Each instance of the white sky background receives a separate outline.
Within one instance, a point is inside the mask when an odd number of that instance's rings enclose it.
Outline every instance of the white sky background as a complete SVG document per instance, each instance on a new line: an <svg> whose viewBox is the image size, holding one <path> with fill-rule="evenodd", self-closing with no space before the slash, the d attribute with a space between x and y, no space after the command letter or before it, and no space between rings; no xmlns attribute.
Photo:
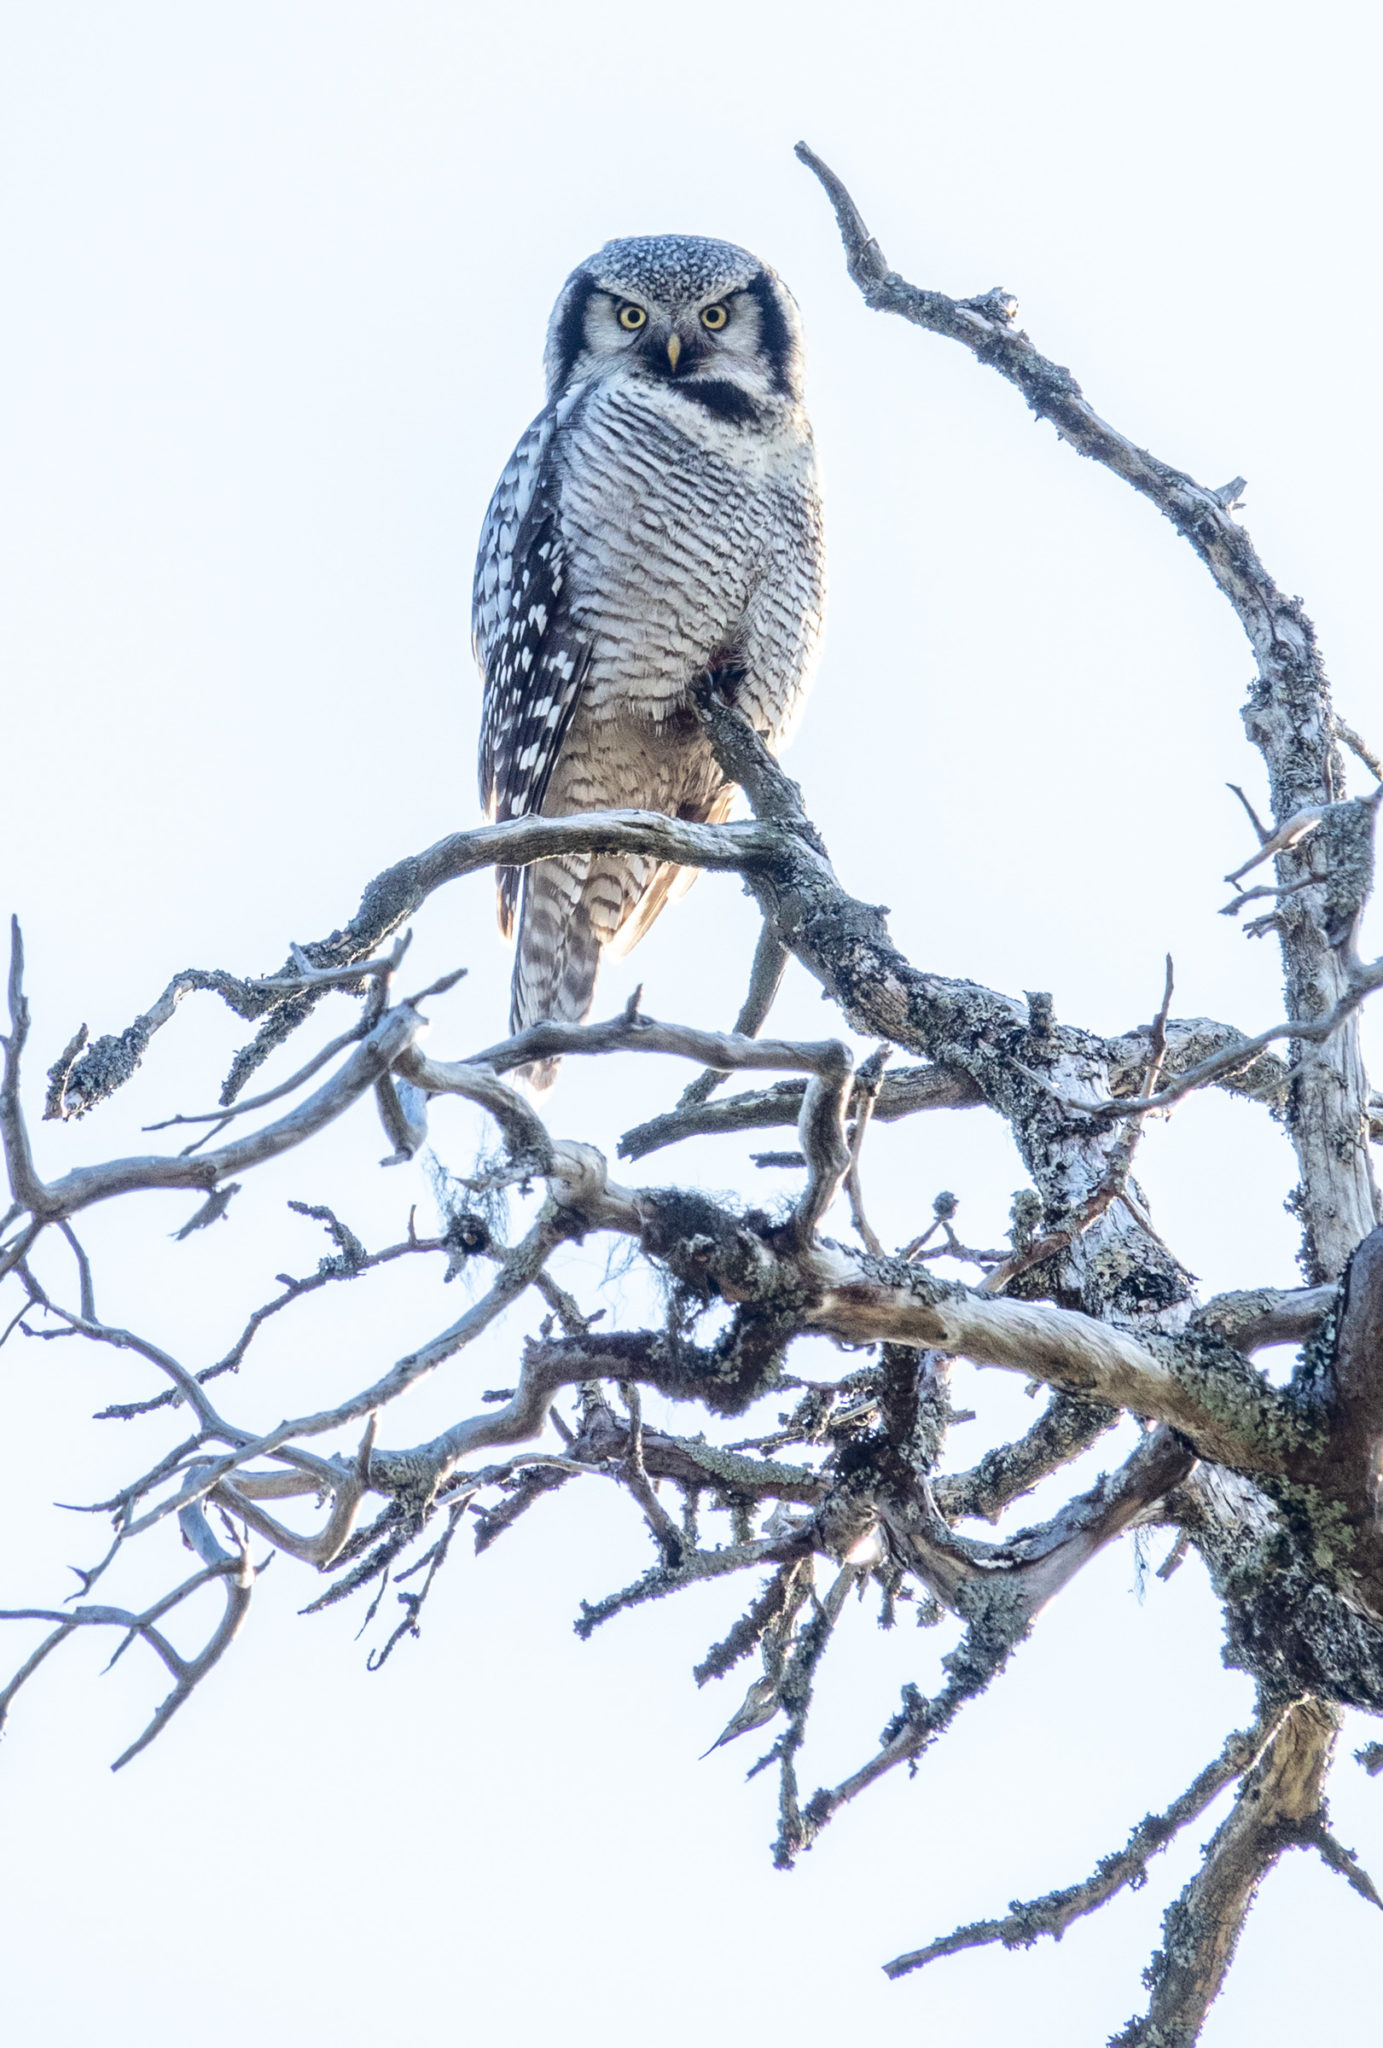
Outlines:
<svg viewBox="0 0 1383 2048"><path fill-rule="evenodd" d="M35 1025L29 1089L79 1021L117 1031L186 963L261 972L348 916L373 872L475 817L468 578L493 477L539 402L542 326L566 271L608 236L671 229L741 240L778 266L802 302L829 500L832 590L827 659L792 762L847 885L892 904L894 936L916 962L1005 989L1052 988L1059 1017L1106 1029L1146 1020L1174 952L1178 1010L1260 1027L1281 1013L1276 955L1215 915L1249 839L1225 780L1264 787L1238 722L1252 663L1236 622L1173 530L953 346L867 313L845 277L832 218L790 147L803 134L846 176L892 263L921 285L1017 293L1024 325L1120 427L1211 485L1248 476L1246 519L1270 568L1316 619L1344 714L1380 743L1372 627L1378 550L1373 66L1355 8L1018 6L624 5L45 5L1 11L4 700L0 896L25 919ZM113 1780L106 1771L162 1690L139 1650L97 1685L107 1645L69 1647L19 1700L0 1762L7 1846L0 1873L8 2039L27 2044L357 2043L427 2034L683 2045L888 2028L966 2048L1102 2041L1131 2012L1161 1913L1214 1820L1154 1866L1149 1887L1027 1956L982 1951L889 1987L877 1963L1011 1899L1073 1881L1191 1778L1248 1709L1196 1563L1136 1602L1131 1549L1112 1550L1047 1613L1010 1674L920 1767L839 1815L793 1876L772 1872L773 1774L742 1785L755 1737L698 1764L753 1672L697 1694L688 1670L738 1610L747 1580L623 1616L581 1646L570 1617L650 1562L638 1513L614 1488L580 1482L539 1508L477 1565L460 1543L415 1642L370 1678L352 1609L298 1622L311 1575L279 1559L234 1654L149 1753ZM101 1309L201 1363L218 1356L279 1269L308 1272L325 1246L284 1200L332 1201L372 1246L399 1237L418 1176L375 1171L382 1138L366 1105L312 1150L253 1176L226 1226L173 1246L191 1199L148 1196L88 1221ZM0 1602L61 1599L104 1532L49 1505L102 1495L171 1442L166 1420L90 1425L93 1408L154 1390L135 1362L14 1338L0 1359L10 1443L0 1504ZM1140 1170L1162 1232L1211 1289L1294 1279L1290 1152L1264 1116L1217 1096L1147 1134ZM1376 1983L1377 1921L1338 1881L1297 1855L1269 1883L1205 2042L1287 2044L1319 2017L1307 1963L1329 1962L1343 2022ZM358 1384L458 1312L458 1291L411 1267L284 1318L225 1404L262 1425ZM878 1226L901 1241L951 1187L969 1240L993 1243L1023 1173L997 1121L975 1110L876 1131L868 1187ZM741 998L754 921L732 880L708 878L604 984L602 1014L642 979L650 1012L723 1026ZM852 1615L823 1678L804 1791L868 1756L906 1678L932 1689L953 1630L877 1632L871 1606ZM144 1146L139 1124L210 1103L243 1026L200 997L157 1042L137 1082L88 1122L40 1132L43 1171ZM501 1034L508 967L483 877L436 897L419 919L411 975L469 963L470 980L434 1009L433 1049L454 1057ZM566 1072L550 1107L556 1129L602 1142L670 1101L685 1074L638 1060ZM414 1441L511 1378L529 1307L384 1422L387 1442ZM1383 1788L1350 1762L1348 1732L1333 1799L1341 1837L1383 1864ZM691 1145L637 1171L782 1192L744 1164L756 1138ZM962 1462L1033 1413L1011 1380L957 1375L982 1420L955 1437ZM828 1019L799 973L774 1022L818 1036ZM438 1139L464 1164L472 1128L441 1110ZM126 1589L170 1583L172 1543Z"/></svg>

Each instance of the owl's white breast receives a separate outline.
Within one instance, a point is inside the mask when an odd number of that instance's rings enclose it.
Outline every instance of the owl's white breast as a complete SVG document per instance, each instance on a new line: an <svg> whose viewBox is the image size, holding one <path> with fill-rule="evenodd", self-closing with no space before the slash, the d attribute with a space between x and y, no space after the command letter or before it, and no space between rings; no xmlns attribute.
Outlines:
<svg viewBox="0 0 1383 2048"><path fill-rule="evenodd" d="M661 669L668 662L685 679L692 663L733 642L755 587L767 572L786 584L787 603L809 606L820 579L819 489L810 429L800 406L778 402L756 421L741 424L718 417L669 382L631 377L612 377L589 392L560 435L560 518L573 572L572 606L599 638L613 638L627 654L637 642Z"/></svg>

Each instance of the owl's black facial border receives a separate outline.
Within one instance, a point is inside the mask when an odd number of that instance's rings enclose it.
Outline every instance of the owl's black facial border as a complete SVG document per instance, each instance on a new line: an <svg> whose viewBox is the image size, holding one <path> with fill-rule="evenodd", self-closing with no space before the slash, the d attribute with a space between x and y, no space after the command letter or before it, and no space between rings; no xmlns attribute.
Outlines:
<svg viewBox="0 0 1383 2048"><path fill-rule="evenodd" d="M554 337L556 370L555 383L559 391L565 387L577 360L586 345L585 332L586 318L591 299L601 290L593 278L577 274L570 286L569 295Z"/></svg>
<svg viewBox="0 0 1383 2048"><path fill-rule="evenodd" d="M790 369L794 352L793 336L774 287L767 274L760 272L742 288L745 295L753 297L758 307L760 316L760 346L771 367L774 388L784 396L793 396Z"/></svg>

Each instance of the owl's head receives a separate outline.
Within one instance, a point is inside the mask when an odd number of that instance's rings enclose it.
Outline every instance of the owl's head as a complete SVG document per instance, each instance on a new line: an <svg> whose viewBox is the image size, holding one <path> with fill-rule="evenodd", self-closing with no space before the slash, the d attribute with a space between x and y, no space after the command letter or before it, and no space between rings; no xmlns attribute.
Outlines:
<svg viewBox="0 0 1383 2048"><path fill-rule="evenodd" d="M612 240L570 274L551 316L544 359L550 401L578 381L621 374L687 387L725 417L753 418L764 404L798 400L802 389L803 345L800 319L793 296L770 268L736 245L703 237L668 235Z"/></svg>

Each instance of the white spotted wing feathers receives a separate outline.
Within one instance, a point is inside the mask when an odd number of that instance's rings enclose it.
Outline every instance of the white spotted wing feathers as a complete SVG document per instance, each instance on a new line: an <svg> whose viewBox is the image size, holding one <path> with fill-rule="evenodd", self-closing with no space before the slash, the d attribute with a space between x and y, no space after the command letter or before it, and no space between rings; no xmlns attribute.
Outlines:
<svg viewBox="0 0 1383 2048"><path fill-rule="evenodd" d="M555 408L548 408L524 434L494 493L482 531L475 576L473 614L474 648L484 679L479 771L481 803L490 818L502 820L539 813L583 680L591 649L573 631L568 607L566 558L550 477L543 472L553 437ZM504 936L512 935L521 871L505 867L497 872L499 919Z"/></svg>

